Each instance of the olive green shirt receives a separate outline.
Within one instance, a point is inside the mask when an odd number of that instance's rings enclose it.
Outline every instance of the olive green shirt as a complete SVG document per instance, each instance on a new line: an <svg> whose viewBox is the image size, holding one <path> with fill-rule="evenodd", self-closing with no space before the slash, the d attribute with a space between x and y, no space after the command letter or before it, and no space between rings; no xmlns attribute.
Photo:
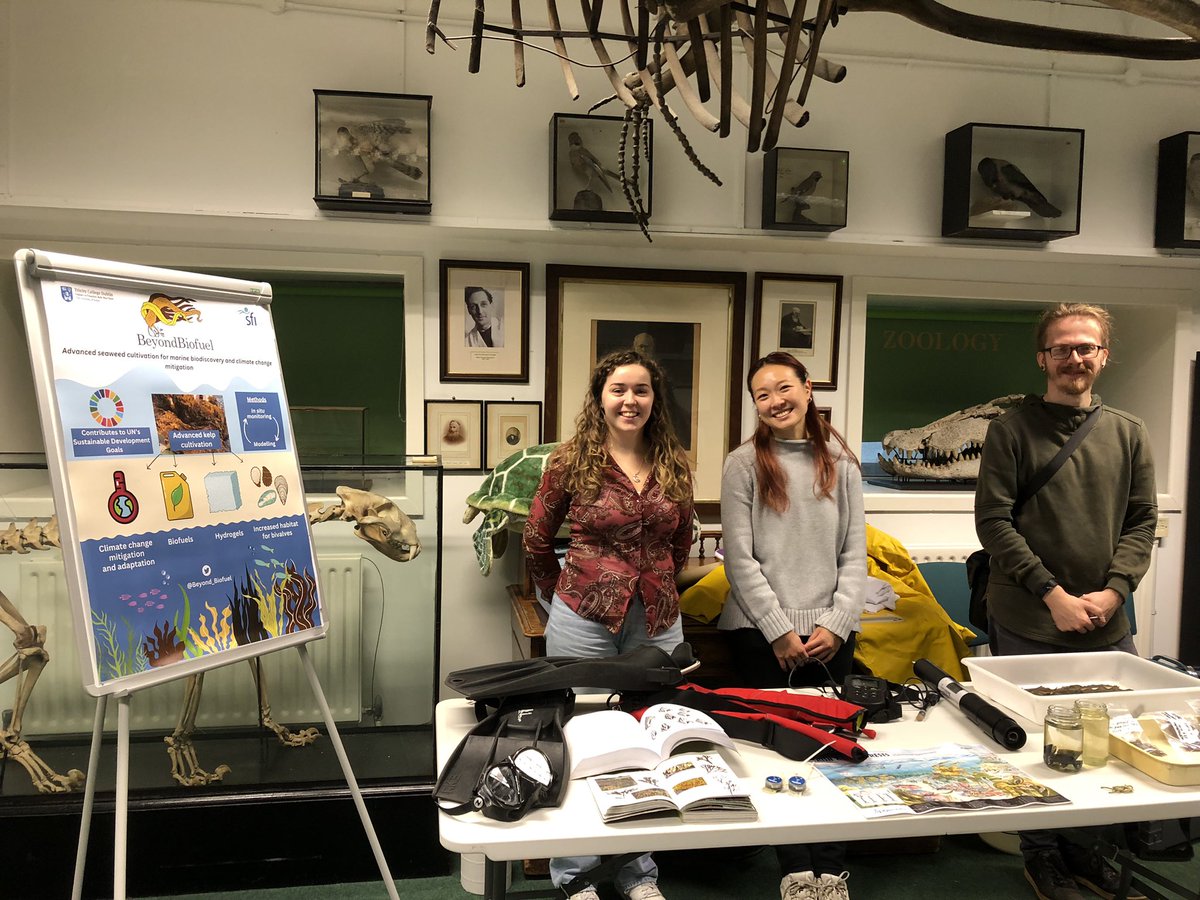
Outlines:
<svg viewBox="0 0 1200 900"><path fill-rule="evenodd" d="M1026 396L1021 405L990 423L983 449L975 499L976 532L983 547L993 557L987 595L989 616L1006 629L1031 639L1080 650L1097 649L1116 643L1131 629L1123 608L1104 626L1087 633L1058 631L1040 588L1053 577L1073 596L1113 587L1127 601L1148 567L1157 518L1154 468L1145 426L1139 419L1119 410L1104 406L1094 427L1049 481L1012 517L1019 486L1027 484L1055 455L1101 398L1093 393L1093 407L1079 408L1050 403L1035 395Z"/></svg>

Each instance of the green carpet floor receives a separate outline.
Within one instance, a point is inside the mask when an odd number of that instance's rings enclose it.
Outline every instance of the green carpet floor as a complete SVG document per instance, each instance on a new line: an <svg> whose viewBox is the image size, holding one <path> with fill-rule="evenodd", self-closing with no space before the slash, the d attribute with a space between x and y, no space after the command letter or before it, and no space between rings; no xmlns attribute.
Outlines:
<svg viewBox="0 0 1200 900"><path fill-rule="evenodd" d="M880 853L852 850L848 865L850 893L854 900L1000 900L1035 897L1024 878L1019 857L995 850L973 835L943 837L939 849L930 852ZM772 900L778 896L779 877L773 852L765 849L757 851L738 850L678 852L655 854L660 866L660 885L668 900ZM224 893L177 896L173 900L322 900L377 900L388 895L379 881ZM469 900L473 895L463 890L457 874L440 877L397 881L397 890L403 900ZM1193 899L1200 890L1200 856L1188 862L1158 862L1146 864L1189 889ZM525 881L516 865L512 891L549 888L546 880ZM606 893L606 898L616 898L616 893Z"/></svg>

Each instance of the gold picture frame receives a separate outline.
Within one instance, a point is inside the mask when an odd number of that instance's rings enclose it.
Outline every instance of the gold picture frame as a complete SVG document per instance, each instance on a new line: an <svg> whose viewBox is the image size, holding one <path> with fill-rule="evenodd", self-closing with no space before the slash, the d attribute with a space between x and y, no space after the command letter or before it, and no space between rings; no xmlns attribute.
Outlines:
<svg viewBox="0 0 1200 900"><path fill-rule="evenodd" d="M440 455L443 469L479 470L483 469L483 402L478 400L425 400L425 455Z"/></svg>
<svg viewBox="0 0 1200 900"><path fill-rule="evenodd" d="M686 408L695 421L687 426L697 508L703 516L719 513L720 479L725 456L740 442L745 310L745 273L738 272L644 269L548 265L547 270L547 380L544 440L562 440L572 435L574 419L583 402L591 370L597 357L644 333L665 335L667 340L657 340L654 354L665 370L675 406Z"/></svg>
<svg viewBox="0 0 1200 900"><path fill-rule="evenodd" d="M486 401L484 410L485 428L485 466L489 471L513 453L541 443L541 425L542 401Z"/></svg>

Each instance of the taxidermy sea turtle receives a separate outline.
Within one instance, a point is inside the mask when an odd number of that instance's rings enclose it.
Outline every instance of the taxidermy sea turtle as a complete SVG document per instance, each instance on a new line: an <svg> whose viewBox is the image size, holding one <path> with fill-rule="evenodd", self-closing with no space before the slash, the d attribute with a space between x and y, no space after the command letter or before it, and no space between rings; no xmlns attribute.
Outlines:
<svg viewBox="0 0 1200 900"><path fill-rule="evenodd" d="M466 498L468 508L463 518L464 523L470 523L480 512L484 513L483 521L474 533L473 542L480 571L485 576L490 574L493 559L503 555L508 541L508 524L514 516L527 517L535 493L550 455L559 444L556 442L532 446L511 455L500 462L475 491Z"/></svg>

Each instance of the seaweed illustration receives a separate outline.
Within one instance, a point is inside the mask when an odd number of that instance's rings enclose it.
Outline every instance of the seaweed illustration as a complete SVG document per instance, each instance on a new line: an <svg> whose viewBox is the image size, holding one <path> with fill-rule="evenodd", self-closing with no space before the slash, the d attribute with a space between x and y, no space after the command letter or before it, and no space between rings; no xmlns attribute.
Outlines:
<svg viewBox="0 0 1200 900"><path fill-rule="evenodd" d="M176 635L181 636L185 654L185 658L194 658L203 655L204 651L192 639L190 607L190 599L186 590L181 585L180 589L183 599L183 608L175 613L171 624Z"/></svg>
<svg viewBox="0 0 1200 900"><path fill-rule="evenodd" d="M98 654L98 662L101 680L105 681L142 671L149 667L149 661L142 647L140 637L125 619L125 640L123 645L118 635L118 624L106 614L93 609L91 616Z"/></svg>
<svg viewBox="0 0 1200 900"><path fill-rule="evenodd" d="M149 665L153 667L160 667L172 664L183 660L185 653L184 644L178 639L175 628L171 623L164 622L154 626L153 632L143 643L145 654L149 661Z"/></svg>
<svg viewBox="0 0 1200 900"><path fill-rule="evenodd" d="M197 626L189 630L188 643L196 648L196 655L216 653L237 646L237 641L233 633L231 621L231 609L227 606L220 611L210 604L204 604L211 615L211 624L203 611L197 618Z"/></svg>
<svg viewBox="0 0 1200 900"><path fill-rule="evenodd" d="M244 645L264 640L270 636L261 615L262 583L247 568L245 581L235 589L229 600L229 605L232 615L232 627L237 644Z"/></svg>
<svg viewBox="0 0 1200 900"><path fill-rule="evenodd" d="M306 570L302 574L298 573L293 563L289 562L287 569L288 578L281 583L285 612L287 619L287 633L308 629L314 626L313 618L317 607L317 583L313 576Z"/></svg>
<svg viewBox="0 0 1200 900"><path fill-rule="evenodd" d="M292 560L283 562L273 557L269 560L254 559L255 566L263 574L255 573L255 581L260 590L259 595L263 602L263 616L273 636L302 630L313 627L313 618L317 608L317 581L307 570L300 574ZM274 549L264 544L260 547L267 554L272 554Z"/></svg>

